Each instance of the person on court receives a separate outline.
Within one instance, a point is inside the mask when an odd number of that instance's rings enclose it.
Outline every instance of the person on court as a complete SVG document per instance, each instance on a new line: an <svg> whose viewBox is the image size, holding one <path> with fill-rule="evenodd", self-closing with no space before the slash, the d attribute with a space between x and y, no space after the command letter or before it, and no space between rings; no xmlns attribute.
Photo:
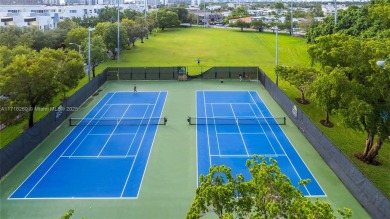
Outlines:
<svg viewBox="0 0 390 219"><path fill-rule="evenodd" d="M137 94L137 87L135 83L134 85L134 90L133 88L135 94L136 92Z"/></svg>

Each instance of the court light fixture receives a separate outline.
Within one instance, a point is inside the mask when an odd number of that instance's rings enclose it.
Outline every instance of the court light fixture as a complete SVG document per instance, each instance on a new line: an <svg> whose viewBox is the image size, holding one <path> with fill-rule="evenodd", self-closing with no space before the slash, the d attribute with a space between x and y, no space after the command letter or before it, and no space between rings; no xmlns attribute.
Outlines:
<svg viewBox="0 0 390 219"><path fill-rule="evenodd" d="M91 32L95 30L95 28L93 28L89 27L88 32L88 73L87 71L88 77L88 82L90 81L90 77L91 65L91 41L90 43L91 39Z"/></svg>
<svg viewBox="0 0 390 219"><path fill-rule="evenodd" d="M78 50L81 55L81 45L71 42L71 43L68 44L70 45L74 45L78 46Z"/></svg>
<svg viewBox="0 0 390 219"><path fill-rule="evenodd" d="M279 30L278 26L274 26L276 27L272 27L271 29L276 31L276 66L278 66L278 30ZM276 72L276 86L278 86L278 75Z"/></svg>
<svg viewBox="0 0 390 219"><path fill-rule="evenodd" d="M385 61L383 60L378 60L376 63L377 66L384 68L385 66Z"/></svg>

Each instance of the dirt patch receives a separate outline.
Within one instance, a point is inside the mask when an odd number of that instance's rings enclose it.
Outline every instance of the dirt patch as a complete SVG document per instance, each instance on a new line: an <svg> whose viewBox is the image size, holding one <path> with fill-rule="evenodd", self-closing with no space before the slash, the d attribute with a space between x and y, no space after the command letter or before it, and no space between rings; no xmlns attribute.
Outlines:
<svg viewBox="0 0 390 219"><path fill-rule="evenodd" d="M307 100L302 101L302 99L300 98L295 98L296 102L297 102L304 105L310 104L311 103Z"/></svg>
<svg viewBox="0 0 390 219"><path fill-rule="evenodd" d="M329 121L329 123L326 123L326 120L320 120L320 123L324 126L328 128L333 128L334 126L334 124L333 123Z"/></svg>
<svg viewBox="0 0 390 219"><path fill-rule="evenodd" d="M376 166L380 166L381 164L381 163L375 160L371 163L365 160L362 154L357 152L354 153L354 157L355 157L361 161L367 164Z"/></svg>

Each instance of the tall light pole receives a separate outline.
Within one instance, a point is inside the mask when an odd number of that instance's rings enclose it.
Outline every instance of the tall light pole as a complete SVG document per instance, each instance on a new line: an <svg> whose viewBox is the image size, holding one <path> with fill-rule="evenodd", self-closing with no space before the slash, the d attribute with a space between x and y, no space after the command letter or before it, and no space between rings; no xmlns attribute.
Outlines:
<svg viewBox="0 0 390 219"><path fill-rule="evenodd" d="M204 1L204 18L203 27L206 27L206 9L205 0Z"/></svg>
<svg viewBox="0 0 390 219"><path fill-rule="evenodd" d="M118 0L118 11L117 18L118 16L117 23L117 33L118 31L117 38L117 61L119 64L120 60L120 10L119 1L121 0Z"/></svg>
<svg viewBox="0 0 390 219"><path fill-rule="evenodd" d="M199 26L199 7L197 10L197 26Z"/></svg>
<svg viewBox="0 0 390 219"><path fill-rule="evenodd" d="M81 45L74 43L70 42L72 43L69 43L69 45L74 45L78 46L78 50L81 55Z"/></svg>
<svg viewBox="0 0 390 219"><path fill-rule="evenodd" d="M337 23L337 0L334 0L335 14L335 19L334 20L336 26Z"/></svg>
<svg viewBox="0 0 390 219"><path fill-rule="evenodd" d="M91 65L91 41L90 43L91 39L91 32L95 30L95 28L93 28L89 27L88 32L88 72L87 70L88 78L88 82L90 81L90 77Z"/></svg>
<svg viewBox="0 0 390 219"><path fill-rule="evenodd" d="M291 0L291 10L290 8L291 12L291 37L293 34L293 0Z"/></svg>
<svg viewBox="0 0 390 219"><path fill-rule="evenodd" d="M278 26L276 26L276 66L278 66ZM278 86L278 75L276 72L276 86Z"/></svg>

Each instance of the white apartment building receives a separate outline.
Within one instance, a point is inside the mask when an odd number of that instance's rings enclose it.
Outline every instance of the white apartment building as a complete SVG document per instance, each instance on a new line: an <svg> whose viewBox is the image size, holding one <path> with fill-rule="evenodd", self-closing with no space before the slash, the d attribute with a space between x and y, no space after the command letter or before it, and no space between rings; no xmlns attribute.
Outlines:
<svg viewBox="0 0 390 219"><path fill-rule="evenodd" d="M66 18L82 17L97 17L100 12L106 5L72 5L68 6L60 5L55 6L37 5L0 5L0 27L12 25L23 27L32 26L37 26L41 29L45 30L48 29L52 29L56 27L58 22L62 21ZM120 10L129 9L142 11L145 5L131 4L120 4ZM112 7L116 7L116 5L111 5Z"/></svg>

